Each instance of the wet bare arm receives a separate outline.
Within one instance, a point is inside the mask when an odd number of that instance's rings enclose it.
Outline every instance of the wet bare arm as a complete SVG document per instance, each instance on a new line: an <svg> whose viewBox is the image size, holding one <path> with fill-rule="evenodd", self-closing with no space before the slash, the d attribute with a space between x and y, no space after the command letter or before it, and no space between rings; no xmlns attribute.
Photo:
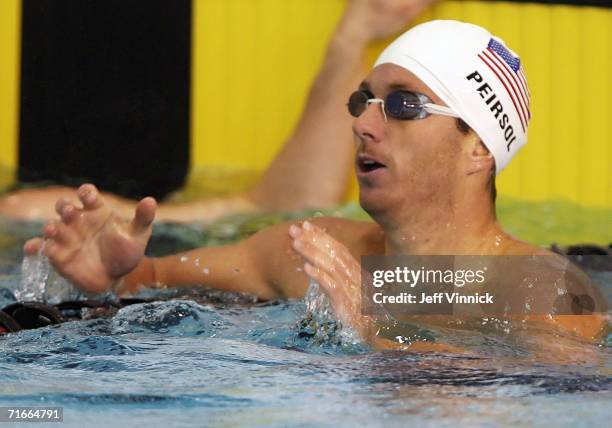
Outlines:
<svg viewBox="0 0 612 428"><path fill-rule="evenodd" d="M133 293L141 286L149 287L166 286L170 287L209 286L220 290L250 293L264 299L287 297L301 297L306 287L306 278L300 270L300 258L292 252L288 252L288 224L281 224L264 230L237 244L217 247L205 247L186 252L159 258L144 258L135 270L127 275L124 280L125 287L119 287L118 291Z"/></svg>
<svg viewBox="0 0 612 428"><path fill-rule="evenodd" d="M269 211L302 209L308 207L325 207L339 203L345 195L352 166L353 150L351 125L352 119L345 107L350 92L356 88L365 73L363 54L367 41L348 33L344 34L340 28L330 43L322 66L312 85L304 111L293 133L261 178L249 196L255 204Z"/></svg>
<svg viewBox="0 0 612 428"><path fill-rule="evenodd" d="M304 111L295 130L249 196L255 204L265 210L280 211L295 210L313 207L327 207L341 202L346 193L348 180L352 172L353 158L353 140L351 126L353 119L347 112L346 105L350 93L356 89L365 75L366 65L365 55L368 44L375 40L390 36L405 27L423 11L439 0L349 0L346 10L328 45L323 64L311 87Z"/></svg>
<svg viewBox="0 0 612 428"><path fill-rule="evenodd" d="M117 288L119 292L135 293L141 285L148 287L166 286L173 287L203 285L222 290L252 293L263 299L282 298L302 298L308 286L308 278L304 271L304 263L299 254L295 252L289 231L292 226L301 225L301 222L289 222L270 227L237 244L226 246L201 248L170 256L158 258L144 258L135 270L126 276L122 287ZM310 221L350 247L356 256L382 248L378 227L371 223L326 217L310 219Z"/></svg>
<svg viewBox="0 0 612 428"><path fill-rule="evenodd" d="M146 198L138 202L132 221L126 221L106 204L95 186L88 184L78 189L80 205L76 205L69 200L61 199L55 205L59 219L49 222L43 229L43 238L30 239L23 248L27 256L42 250L57 271L84 291L93 293L104 292L116 285L119 292L134 292L138 285L153 286L160 284L168 286L208 285L224 290L249 292L266 299L277 297L302 297L306 289L307 279L303 272L301 259L293 250L288 223L270 227L235 245L203 248L172 256L151 259L143 256L151 234L157 206L154 199ZM371 223L329 218L322 218L315 221L359 254L364 250L359 245L365 232L378 228Z"/></svg>

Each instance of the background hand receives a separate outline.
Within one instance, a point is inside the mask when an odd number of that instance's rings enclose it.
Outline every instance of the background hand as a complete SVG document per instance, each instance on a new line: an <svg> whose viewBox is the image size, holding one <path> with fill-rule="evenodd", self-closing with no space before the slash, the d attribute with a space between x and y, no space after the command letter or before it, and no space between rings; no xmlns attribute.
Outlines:
<svg viewBox="0 0 612 428"><path fill-rule="evenodd" d="M439 2L439 0L350 0L342 22L343 26L360 32L366 38L368 42L388 37L397 33L404 29L408 24L419 16L425 9Z"/></svg>

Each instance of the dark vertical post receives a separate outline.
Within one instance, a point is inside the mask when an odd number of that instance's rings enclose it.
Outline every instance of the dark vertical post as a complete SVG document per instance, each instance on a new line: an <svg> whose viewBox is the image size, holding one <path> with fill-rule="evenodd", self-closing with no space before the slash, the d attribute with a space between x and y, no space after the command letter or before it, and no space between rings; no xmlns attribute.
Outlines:
<svg viewBox="0 0 612 428"><path fill-rule="evenodd" d="M191 43L191 0L23 0L21 96L19 164L19 179L24 182L45 181L76 185L84 181L92 181L104 189L131 197L150 195L160 198L184 184L189 164L189 115Z"/></svg>

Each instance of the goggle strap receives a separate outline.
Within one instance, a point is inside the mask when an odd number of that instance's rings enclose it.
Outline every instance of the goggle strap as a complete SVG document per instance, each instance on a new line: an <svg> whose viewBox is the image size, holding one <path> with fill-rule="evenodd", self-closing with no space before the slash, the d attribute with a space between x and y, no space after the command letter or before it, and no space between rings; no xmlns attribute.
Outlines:
<svg viewBox="0 0 612 428"><path fill-rule="evenodd" d="M448 107L430 103L425 103L427 104L423 104L423 109L428 113L459 118L460 116L450 108Z"/></svg>

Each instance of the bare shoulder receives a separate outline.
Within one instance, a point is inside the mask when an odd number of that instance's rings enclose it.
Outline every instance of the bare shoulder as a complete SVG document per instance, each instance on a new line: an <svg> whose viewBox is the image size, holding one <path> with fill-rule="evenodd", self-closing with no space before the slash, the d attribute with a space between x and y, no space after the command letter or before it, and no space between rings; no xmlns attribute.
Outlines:
<svg viewBox="0 0 612 428"><path fill-rule="evenodd" d="M553 280L560 277L566 279L570 276L575 281L582 282L587 281L588 277L583 271L564 256L553 252L547 249L527 243L523 241L512 239L503 249L501 255L508 256L523 256L526 258L521 258L528 267L524 268L530 273L544 280L548 279Z"/></svg>
<svg viewBox="0 0 612 428"><path fill-rule="evenodd" d="M540 273L551 272L558 272L566 269L568 261L564 256L553 252L545 248L535 245L511 237L501 251L500 255L507 256L525 256L537 258L538 262L537 264L541 269Z"/></svg>
<svg viewBox="0 0 612 428"><path fill-rule="evenodd" d="M384 254L384 234L380 226L373 222L362 221L333 217L315 217L307 220L324 229L332 237L347 247L352 254L357 257L364 255Z"/></svg>
<svg viewBox="0 0 612 428"><path fill-rule="evenodd" d="M564 255L556 253L545 248L530 244L519 240L513 239L504 249L502 255L507 255L528 256L538 260L537 265L540 269L538 273L543 276L547 273L557 273L562 272L566 278L570 278L575 282L589 282L589 276Z"/></svg>
<svg viewBox="0 0 612 428"><path fill-rule="evenodd" d="M502 250L502 255L510 255L533 256L557 256L557 254L550 251L545 248L535 245L529 243L510 236Z"/></svg>
<svg viewBox="0 0 612 428"><path fill-rule="evenodd" d="M356 259L364 255L384 254L384 235L382 230L375 222L360 221L335 217L312 217L307 219L285 222L267 228L259 232L247 240L246 244L256 249L264 257L265 252L271 252L275 254L294 253L292 247L292 240L289 234L289 230L292 225L301 226L304 221L308 221L322 229L337 241L346 247ZM296 254L297 260L302 261Z"/></svg>
<svg viewBox="0 0 612 428"><path fill-rule="evenodd" d="M534 292L539 292L541 297L545 297L540 293L546 292L555 297L554 305L555 311L558 315L553 318L561 325L560 320L567 321L567 327L574 331L582 331L583 336L593 337L595 330L600 331L602 317L609 309L605 298L599 287L584 270L563 255L521 241L515 240L513 246L511 254L530 256L537 259L533 273L539 280L540 287L534 288ZM589 324L588 328L584 327L577 328L585 323Z"/></svg>
<svg viewBox="0 0 612 428"><path fill-rule="evenodd" d="M292 239L288 231L292 225L301 226L303 220L297 220L278 224L265 228L237 245L244 251L240 254L246 254L257 268L266 283L282 297L302 297L308 287L308 280L303 271L303 260L293 248ZM352 254L358 259L361 255L374 254L383 250L382 231L373 223L339 218L325 217L315 217L306 220L323 229L335 239L347 247Z"/></svg>

